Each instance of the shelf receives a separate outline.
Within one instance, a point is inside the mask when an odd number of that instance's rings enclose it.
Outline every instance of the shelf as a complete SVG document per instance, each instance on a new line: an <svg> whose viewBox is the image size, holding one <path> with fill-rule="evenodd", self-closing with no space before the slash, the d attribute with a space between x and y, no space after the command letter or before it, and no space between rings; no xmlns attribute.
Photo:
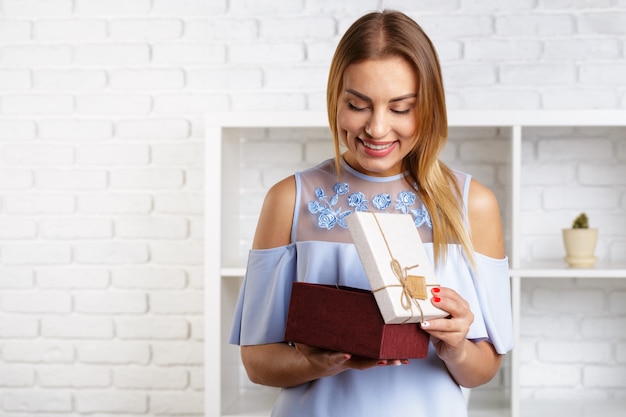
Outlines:
<svg viewBox="0 0 626 417"><path fill-rule="evenodd" d="M626 278L626 263L622 262L609 263L605 262L598 262L593 268L571 268L563 261L548 261L544 262L539 262L528 264L522 264L522 267L511 269L509 274L513 277L530 278Z"/></svg>
<svg viewBox="0 0 626 417"><path fill-rule="evenodd" d="M599 416L606 417L624 417L626 408L626 400L526 400L522 400L520 405L521 407L521 417L552 417L556 416L579 417L595 417Z"/></svg>

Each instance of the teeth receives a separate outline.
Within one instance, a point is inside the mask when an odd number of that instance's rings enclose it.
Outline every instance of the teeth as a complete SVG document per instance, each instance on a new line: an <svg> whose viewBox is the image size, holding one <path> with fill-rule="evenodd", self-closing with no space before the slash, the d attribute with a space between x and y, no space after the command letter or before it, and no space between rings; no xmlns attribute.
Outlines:
<svg viewBox="0 0 626 417"><path fill-rule="evenodd" d="M383 145L376 145L363 141L363 144L367 147L373 150L383 150L389 148L394 143L391 143Z"/></svg>

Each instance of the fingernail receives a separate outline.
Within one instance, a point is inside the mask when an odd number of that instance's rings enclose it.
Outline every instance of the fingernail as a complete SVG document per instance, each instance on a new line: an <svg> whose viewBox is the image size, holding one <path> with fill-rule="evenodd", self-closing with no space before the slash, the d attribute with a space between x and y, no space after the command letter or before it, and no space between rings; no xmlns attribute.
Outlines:
<svg viewBox="0 0 626 417"><path fill-rule="evenodd" d="M433 297L433 302L437 303L441 301L441 298L437 297Z"/></svg>
<svg viewBox="0 0 626 417"><path fill-rule="evenodd" d="M380 366L386 365L386 361L382 360L384 361L379 361L378 364Z"/></svg>
<svg viewBox="0 0 626 417"><path fill-rule="evenodd" d="M438 293L440 292L440 288L438 287L436 287L432 289L433 294L434 293Z"/></svg>
<svg viewBox="0 0 626 417"><path fill-rule="evenodd" d="M430 323L427 321L423 321L422 323L421 321L421 326L422 328L426 328L430 326Z"/></svg>

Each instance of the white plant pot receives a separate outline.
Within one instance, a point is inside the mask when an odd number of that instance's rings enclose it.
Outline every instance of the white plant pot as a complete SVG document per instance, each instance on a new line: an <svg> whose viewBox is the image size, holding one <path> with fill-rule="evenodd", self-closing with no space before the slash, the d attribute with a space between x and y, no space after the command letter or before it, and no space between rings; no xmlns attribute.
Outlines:
<svg viewBox="0 0 626 417"><path fill-rule="evenodd" d="M594 255L597 241L598 231L596 228L581 229L563 229L563 240L566 252L565 260L571 267L578 268L589 268L593 266L597 259Z"/></svg>

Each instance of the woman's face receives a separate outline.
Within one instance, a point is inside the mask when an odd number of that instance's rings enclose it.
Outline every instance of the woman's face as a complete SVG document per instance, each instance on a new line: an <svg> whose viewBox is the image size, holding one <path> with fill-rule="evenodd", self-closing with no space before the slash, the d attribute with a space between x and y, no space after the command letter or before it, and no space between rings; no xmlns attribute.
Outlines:
<svg viewBox="0 0 626 417"><path fill-rule="evenodd" d="M392 176L402 172L402 160L416 145L416 110L418 82L413 67L404 59L396 57L379 60L368 60L348 66L343 75L343 91L339 93L337 120L339 139L348 150L343 154L346 162L358 171L371 176Z"/></svg>

